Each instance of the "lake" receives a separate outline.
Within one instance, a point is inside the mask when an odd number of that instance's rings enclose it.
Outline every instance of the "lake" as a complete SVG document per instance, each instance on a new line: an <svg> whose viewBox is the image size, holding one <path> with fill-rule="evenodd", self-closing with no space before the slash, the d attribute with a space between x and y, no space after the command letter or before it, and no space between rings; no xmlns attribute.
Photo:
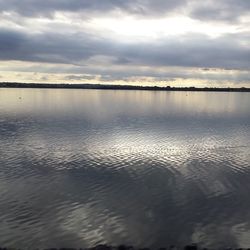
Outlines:
<svg viewBox="0 0 250 250"><path fill-rule="evenodd" d="M205 247L250 247L250 93L183 92L106 90L38 89L7 89L0 89L0 246L28 248L65 247L89 247L103 243L115 245L126 244L142 247L157 248L174 244L180 246L194 242Z"/></svg>

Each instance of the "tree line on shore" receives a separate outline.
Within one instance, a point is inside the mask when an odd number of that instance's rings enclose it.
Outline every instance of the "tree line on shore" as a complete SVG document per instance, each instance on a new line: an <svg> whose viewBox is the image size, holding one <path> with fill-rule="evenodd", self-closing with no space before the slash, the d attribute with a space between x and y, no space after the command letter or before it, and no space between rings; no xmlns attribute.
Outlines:
<svg viewBox="0 0 250 250"><path fill-rule="evenodd" d="M60 88L67 89L98 89L121 90L151 90L158 91L156 90L167 91L207 91L230 92L250 92L250 88L240 87L241 88L230 87L224 88L226 87L180 87L162 86L164 87L158 86L149 86L127 85L122 85L100 84L80 84L58 83L31 83L9 82L1 82L0 84L0 88L57 88L62 89Z"/></svg>

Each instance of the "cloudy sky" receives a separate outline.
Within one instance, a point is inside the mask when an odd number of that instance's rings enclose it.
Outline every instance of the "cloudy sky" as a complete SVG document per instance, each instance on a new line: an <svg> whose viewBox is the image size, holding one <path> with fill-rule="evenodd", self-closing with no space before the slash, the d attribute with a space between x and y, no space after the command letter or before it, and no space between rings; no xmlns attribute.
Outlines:
<svg viewBox="0 0 250 250"><path fill-rule="evenodd" d="M250 87L250 0L244 0L89 0L0 0L0 81L39 82L94 83L130 84L143 85L202 86L240 86Z"/></svg>

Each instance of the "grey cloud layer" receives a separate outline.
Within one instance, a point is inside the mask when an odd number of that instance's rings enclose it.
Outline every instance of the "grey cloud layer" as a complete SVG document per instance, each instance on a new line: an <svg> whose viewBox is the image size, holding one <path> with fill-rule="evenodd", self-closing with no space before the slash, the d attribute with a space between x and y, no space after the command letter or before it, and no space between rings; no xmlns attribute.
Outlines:
<svg viewBox="0 0 250 250"><path fill-rule="evenodd" d="M200 3L196 5L191 9L190 16L196 19L204 20L225 21L234 21L239 20L242 16L250 13L250 1L246 0L221 0L217 1L213 0L208 0L204 1L199 1ZM196 2L198 1L194 1L192 2Z"/></svg>
<svg viewBox="0 0 250 250"><path fill-rule="evenodd" d="M48 15L52 14L56 11L62 11L77 12L81 11L92 12L114 11L116 10L123 11L135 14L141 14L143 15L153 13L165 12L171 10L180 6L184 4L186 0L128 0L125 1L123 0L90 0L70 0L72 1L64 0L45 0L41 1L33 0L10 0L6 1L4 0L0 0L0 9L3 11L13 11L18 13L22 15L32 16L33 15Z"/></svg>
<svg viewBox="0 0 250 250"><path fill-rule="evenodd" d="M65 0L45 0L41 1L35 0L0 0L0 12L7 11L15 12L25 16L53 16L54 13L58 11L75 12L82 12L88 15L91 13L97 13L102 15L105 12L119 11L135 15L152 16L166 15L170 11L174 10L178 12L183 12L183 11L193 18L204 20L212 20L233 21L238 19L244 15L249 14L250 8L250 0L209 0L205 1L195 0L128 0L121 0L70 0L72 1Z"/></svg>
<svg viewBox="0 0 250 250"><path fill-rule="evenodd" d="M177 37L166 37L152 43L148 42L140 43L128 43L98 38L85 33L78 34L74 33L65 35L61 33L51 33L35 34L23 33L19 31L4 29L0 31L0 60L13 60L43 62L73 64L85 65L91 63L92 58L96 58L94 62L96 65L103 63L100 58L104 57L110 65L159 66L171 66L223 68L232 69L249 69L250 47L241 45L242 42L246 41L250 38L248 34L232 35L227 35L214 39L208 37L203 35L191 34L183 36L181 40Z"/></svg>

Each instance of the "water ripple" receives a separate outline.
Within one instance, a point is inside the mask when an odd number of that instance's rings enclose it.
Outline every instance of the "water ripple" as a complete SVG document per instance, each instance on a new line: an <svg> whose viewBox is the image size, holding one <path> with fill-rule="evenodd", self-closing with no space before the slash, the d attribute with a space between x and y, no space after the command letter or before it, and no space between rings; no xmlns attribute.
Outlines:
<svg viewBox="0 0 250 250"><path fill-rule="evenodd" d="M195 98L185 102L187 106L181 106L182 98L188 98L180 93L166 93L159 96L150 92L144 93L138 101L132 92L127 93L125 103L123 94L108 92L78 92L74 94L74 104L69 101L54 109L53 102L53 91L45 94L37 90L37 95L43 95L43 101L32 106L32 102L23 104L26 108L18 106L10 89L11 106L7 106L4 101L0 99L0 198L0 245L27 248L34 246L42 248L51 247L86 247L101 243L118 244L132 244L138 246L160 247L171 244L185 244L194 241L203 246L227 246L227 238L233 239L229 243L233 246L245 247L242 238L249 236L250 228L249 198L250 184L250 112L244 105L249 104L250 97L235 92L236 102L227 104L222 110L218 107L193 105L192 100L197 100L198 96L194 93ZM215 100L224 98L224 102L228 102L227 95L206 94ZM61 91L62 99L72 98L72 91ZM27 91L28 96L35 93ZM227 112L221 112L230 106Z"/></svg>

